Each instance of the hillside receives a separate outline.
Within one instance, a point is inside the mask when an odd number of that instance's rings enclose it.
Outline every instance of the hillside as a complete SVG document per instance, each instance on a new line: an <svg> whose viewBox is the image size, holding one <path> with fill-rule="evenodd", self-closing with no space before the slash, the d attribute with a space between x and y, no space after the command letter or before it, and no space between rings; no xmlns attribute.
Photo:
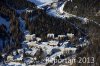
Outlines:
<svg viewBox="0 0 100 66"><path fill-rule="evenodd" d="M67 0L0 0L0 62L4 62L5 60L5 65L10 63L8 58L10 57L8 56L16 57L17 54L21 54L18 52L19 48L21 52L22 50L23 59L22 57L20 61L17 62L28 64L24 61L26 61L27 57L33 59L36 57L38 60L34 60L40 62L41 58L43 60L44 55L46 57L44 58L52 56L57 59L62 58L66 59L66 58L70 57L70 58L75 56L76 62L76 63L71 65L67 64L70 66L100 66L100 21L100 1L98 0L71 0L65 1ZM94 63L78 63L77 61L79 61L79 57L83 57L81 58L88 57L93 57L94 59ZM53 40L52 38L48 39L47 35L49 34L53 34ZM58 54L54 51L53 50L53 49L59 51ZM51 54L47 54L47 52L52 50ZM59 36L59 34L61 38L62 36L65 38L60 39ZM16 53L16 55L14 56L14 50ZM70 50L65 50L68 52L66 52L63 50L68 49ZM35 57L31 56L29 56L33 54ZM55 65L58 64L59 66L59 63L55 63ZM32 35L35 35L35 39L33 38L34 36ZM47 63L48 66L51 63ZM85 19L90 19L85 21ZM49 45L50 41L52 43ZM33 63L31 64L36 64L32 61ZM28 53L29 50L29 55L27 55ZM63 11L63 7L64 5L64 9ZM29 34L25 34L25 32L27 33ZM73 53L74 51L74 54L70 54ZM60 57L58 56L57 55L60 55ZM14 64L17 63L16 61ZM28 40L30 39L31 37L31 40ZM14 59L13 59L14 61L16 60ZM31 46L32 43L32 48ZM52 54L55 53L54 55ZM74 34L74 38L73 36ZM28 39L27 38L28 35ZM69 37L70 35L70 39ZM56 43L56 47L55 45ZM27 44L27 48L26 46ZM36 51L36 55L35 53Z"/></svg>
<svg viewBox="0 0 100 66"><path fill-rule="evenodd" d="M99 14L100 8L99 9L100 5L100 1L98 0L73 0L72 2L70 1L66 3L64 10L69 13L82 17L85 17L91 20L93 20L99 23L100 25L100 12ZM85 25L85 27L87 30L89 34L88 33L89 37L90 42L91 40L91 45L86 47L83 52L80 52L77 56L77 59L80 60L78 58L81 57L91 57L91 56L95 58L95 62L93 66L99 66L100 64L100 48L99 50L100 46L100 42L99 44L100 40L99 42L100 38L100 33L99 35L100 31L100 27L94 23L92 23L91 21L87 24L87 28ZM76 64L73 64L73 66L87 66L92 65L87 63L81 64L77 62ZM82 25L81 27L83 27Z"/></svg>
<svg viewBox="0 0 100 66"><path fill-rule="evenodd" d="M90 18L88 19L94 20L98 22L100 21L100 1L98 0L72 0L72 2L70 1L67 2L65 6L64 10L72 14L74 14L78 16L85 17Z"/></svg>

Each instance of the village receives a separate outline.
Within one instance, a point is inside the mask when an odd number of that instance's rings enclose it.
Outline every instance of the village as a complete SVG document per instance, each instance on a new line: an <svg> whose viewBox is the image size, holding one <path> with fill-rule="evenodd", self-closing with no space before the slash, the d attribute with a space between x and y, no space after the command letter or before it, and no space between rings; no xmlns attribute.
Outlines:
<svg viewBox="0 0 100 66"><path fill-rule="evenodd" d="M29 30L24 32L24 36L25 40L21 43L21 48L20 48L16 50L12 50L12 51L8 56L7 54L6 60L0 65L3 66L1 65L10 66L31 66L29 65L33 66L38 64L39 65L40 63L40 66L43 65L45 66L49 64L54 64L59 63L57 62L55 63L55 60L62 59L64 59L69 58L71 61L71 58L76 56L76 53L81 51L83 47L87 46L89 44L88 40L84 37L80 36L81 37L76 37L74 33L70 33L62 34L57 35L53 33L49 33L45 35L45 40L41 37L40 37L35 34L30 34ZM50 15L54 15L55 17L66 18L64 17L70 18L68 17L73 17L73 15L65 13L63 10L64 6L67 1L63 2L62 0L61 2L57 2L49 3L49 4L47 3L42 5L38 5L37 8L42 9L42 7L44 11L45 11ZM32 13L33 11L32 9L28 9L28 7L25 11L27 12L25 13ZM6 54L5 52L2 56L4 59L6 55ZM73 63L68 63L70 64L66 64L69 66ZM63 61L62 63L64 63Z"/></svg>
<svg viewBox="0 0 100 66"><path fill-rule="evenodd" d="M15 50L13 50L13 52L7 56L7 60L3 63L6 63L4 64L8 66L13 65L19 65L24 66L38 64L46 65L50 63L54 64L56 63L53 63L55 59L64 59L66 58L74 55L74 58L77 51L78 51L78 47L82 47L81 48L87 45L88 43L88 41L82 38L79 38L79 40L80 44L73 44L71 41L71 39L75 38L74 34L72 33L68 33L65 35L59 35L56 37L55 38L55 34L51 33L48 33L47 36L47 41L43 41L42 38L36 36L36 34L30 34L27 30L25 33L25 41L22 42L22 48ZM46 59L49 58L49 60ZM71 62L70 64L72 64ZM79 50L80 52L80 49Z"/></svg>

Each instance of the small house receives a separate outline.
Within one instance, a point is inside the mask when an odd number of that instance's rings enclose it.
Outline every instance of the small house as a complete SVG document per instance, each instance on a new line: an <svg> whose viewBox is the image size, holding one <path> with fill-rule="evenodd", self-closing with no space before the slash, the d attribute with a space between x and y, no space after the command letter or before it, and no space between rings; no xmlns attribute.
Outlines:
<svg viewBox="0 0 100 66"><path fill-rule="evenodd" d="M52 38L53 39L54 38L54 34L53 33L49 33L48 35L47 33L47 38Z"/></svg>
<svg viewBox="0 0 100 66"><path fill-rule="evenodd" d="M30 34L26 35L25 34L26 41L33 41L31 40L35 39L35 34L29 35Z"/></svg>
<svg viewBox="0 0 100 66"><path fill-rule="evenodd" d="M73 38L74 36L74 34L72 33L67 33L67 37L69 38Z"/></svg>
<svg viewBox="0 0 100 66"><path fill-rule="evenodd" d="M31 9L26 9L26 13L32 13L34 11Z"/></svg>
<svg viewBox="0 0 100 66"><path fill-rule="evenodd" d="M58 35L58 39L64 39L66 36L67 35Z"/></svg>

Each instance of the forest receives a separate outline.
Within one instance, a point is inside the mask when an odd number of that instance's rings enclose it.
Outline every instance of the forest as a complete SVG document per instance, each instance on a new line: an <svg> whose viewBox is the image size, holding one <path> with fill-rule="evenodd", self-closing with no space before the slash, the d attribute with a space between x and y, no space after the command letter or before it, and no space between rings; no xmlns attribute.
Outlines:
<svg viewBox="0 0 100 66"><path fill-rule="evenodd" d="M75 14L75 15L83 17L87 17L88 19L96 21L100 24L100 11L99 13L100 9L100 1L98 0L73 0L72 2L70 1L66 3L64 10L68 12L69 13ZM79 26L87 30L88 32L88 36L89 40L91 43L89 44L92 44L88 46L83 50L85 51L82 51L77 54L77 60L80 60L78 58L81 57L94 57L95 61L93 66L100 66L100 26L99 26L94 23L90 21L89 22L89 23L85 25L83 25L78 22L76 22ZM78 63L78 61L75 65L74 63L73 66L91 66L91 63ZM71 18L72 21L73 19L73 21L77 19L73 18Z"/></svg>
<svg viewBox="0 0 100 66"><path fill-rule="evenodd" d="M100 0L73 0L72 2L70 1L67 2L65 6L64 10L68 12L82 17L86 17L90 19L94 20L100 23L99 20L100 22Z"/></svg>

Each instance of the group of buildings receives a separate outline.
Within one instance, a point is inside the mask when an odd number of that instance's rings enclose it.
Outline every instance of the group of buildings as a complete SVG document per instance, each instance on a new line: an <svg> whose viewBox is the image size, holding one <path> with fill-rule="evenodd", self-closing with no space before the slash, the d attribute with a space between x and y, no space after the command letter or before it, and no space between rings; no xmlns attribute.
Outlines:
<svg viewBox="0 0 100 66"><path fill-rule="evenodd" d="M20 49L15 50L11 53L13 54L8 55L7 58L7 63L5 63L9 65L11 63L19 62L19 64L25 64L23 65L28 64L32 64L33 62L33 65L35 60L36 62L38 53L40 53L42 50L42 59L50 58L54 58L51 60L54 61L53 59L55 59L57 57L61 57L61 55L65 56L66 55L72 55L76 53L77 47L78 46L86 46L86 43L79 45L73 45L70 40L67 40L66 37L68 38L72 38L71 39L75 37L73 33L68 33L65 35L59 35L56 37L55 38L55 34L51 33L48 33L47 36L47 41L42 41L42 38L41 37L37 37L36 34L32 34L31 36L28 32L26 32L25 37L25 41L22 42L22 48ZM78 39L82 41L82 38ZM24 62L25 63L20 63L20 62ZM41 48L41 51L40 50Z"/></svg>

